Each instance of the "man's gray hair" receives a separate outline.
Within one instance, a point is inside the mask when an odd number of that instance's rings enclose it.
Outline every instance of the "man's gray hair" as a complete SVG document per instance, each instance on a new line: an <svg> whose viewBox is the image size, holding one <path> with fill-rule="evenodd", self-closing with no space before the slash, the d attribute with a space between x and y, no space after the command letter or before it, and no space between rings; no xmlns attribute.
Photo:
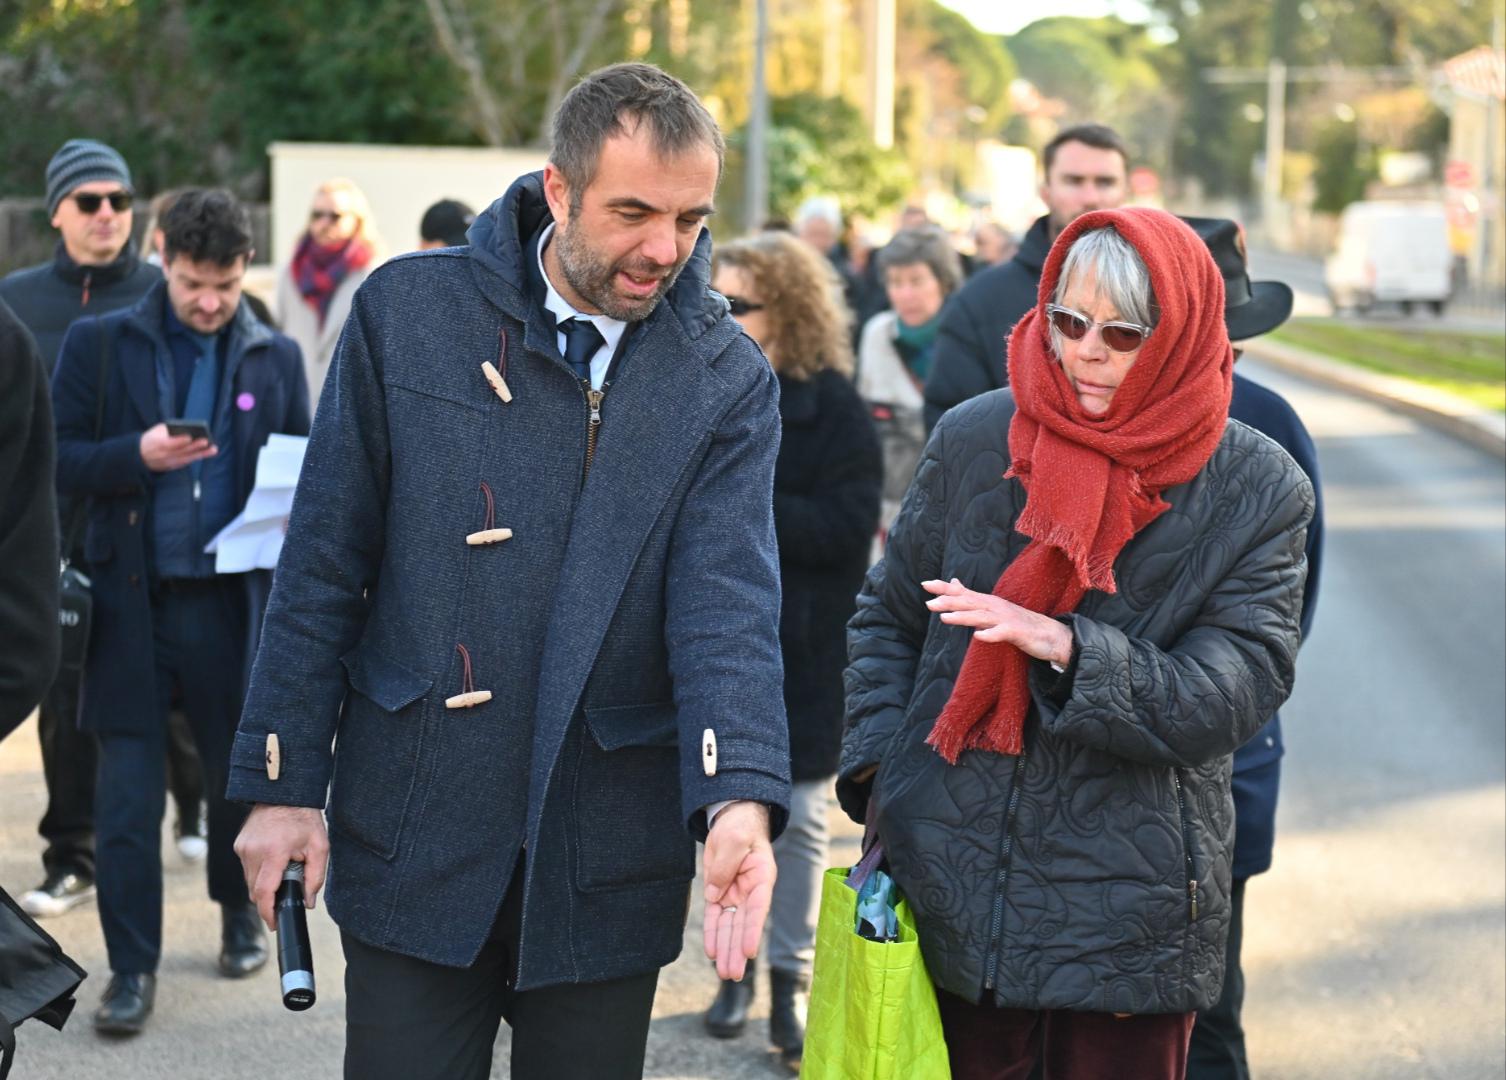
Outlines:
<svg viewBox="0 0 1506 1080"><path fill-rule="evenodd" d="M835 230L840 232L842 225L842 216L839 200L833 195L813 195L804 200L797 211L795 222L796 226L802 226L808 221L818 219L825 221Z"/></svg>
<svg viewBox="0 0 1506 1080"><path fill-rule="evenodd" d="M943 296L951 295L962 282L962 271L960 258L946 234L935 225L899 230L877 254L880 273L884 274L891 268L921 264L927 265L941 285Z"/></svg>
<svg viewBox="0 0 1506 1080"><path fill-rule="evenodd" d="M719 181L725 154L725 142L715 121L694 93L681 81L652 65L641 63L621 63L600 69L583 78L563 99L553 119L550 160L564 176L573 206L578 208L584 192L596 175L602 146L607 139L627 133L639 123L647 123L658 156L670 159L702 145L713 148L717 156Z"/></svg>
<svg viewBox="0 0 1506 1080"><path fill-rule="evenodd" d="M1108 301L1119 313L1119 320L1154 328L1159 314L1148 269L1135 248L1111 225L1081 233L1065 256L1053 297L1055 303L1062 304L1073 283L1080 275L1090 272L1096 277L1097 296ZM1057 355L1061 355L1060 336L1053 326L1050 332L1052 345Z"/></svg>

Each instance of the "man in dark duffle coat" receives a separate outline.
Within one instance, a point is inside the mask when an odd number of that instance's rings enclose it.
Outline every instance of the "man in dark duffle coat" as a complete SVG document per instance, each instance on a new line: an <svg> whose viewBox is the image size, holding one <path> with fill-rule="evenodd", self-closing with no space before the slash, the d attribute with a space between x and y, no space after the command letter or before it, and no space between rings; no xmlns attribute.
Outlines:
<svg viewBox="0 0 1506 1080"><path fill-rule="evenodd" d="M347 1077L486 1077L500 1019L511 1024L514 1077L639 1077L658 970L681 952L697 838L705 841L706 947L724 977L738 977L757 947L775 876L770 844L788 813L789 763L778 631L778 562L770 508L780 425L775 374L708 284L711 211L724 148L714 122L686 86L651 66L626 63L588 75L560 105L548 168L519 180L469 228L470 246L398 257L375 271L356 296L315 421L234 752L230 796L256 804L237 845L264 918L288 861L304 861L311 895L324 883L347 958Z"/></svg>

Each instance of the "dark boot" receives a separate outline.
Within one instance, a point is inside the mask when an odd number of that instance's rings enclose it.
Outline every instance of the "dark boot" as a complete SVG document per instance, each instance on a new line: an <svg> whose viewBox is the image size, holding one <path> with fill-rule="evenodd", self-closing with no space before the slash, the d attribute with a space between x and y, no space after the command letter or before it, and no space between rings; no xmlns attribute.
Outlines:
<svg viewBox="0 0 1506 1080"><path fill-rule="evenodd" d="M771 968L769 973L771 993L770 1042L779 1051L781 1061L795 1072L799 1072L803 1051L809 984L807 976Z"/></svg>
<svg viewBox="0 0 1506 1080"><path fill-rule="evenodd" d="M112 975L99 1006L92 1019L95 1030L106 1035L135 1035L141 1032L153 1009L155 994L155 976L151 974Z"/></svg>
<svg viewBox="0 0 1506 1080"><path fill-rule="evenodd" d="M228 978L240 978L250 975L265 965L268 959L268 950L266 938L259 915L254 905L233 907L222 905L222 948L218 963L220 973Z"/></svg>
<svg viewBox="0 0 1506 1080"><path fill-rule="evenodd" d="M705 1025L709 1033L717 1038L728 1039L741 1035L746 1025L754 994L755 976L753 962L749 961L744 978L740 981L722 980L717 996L704 1016Z"/></svg>

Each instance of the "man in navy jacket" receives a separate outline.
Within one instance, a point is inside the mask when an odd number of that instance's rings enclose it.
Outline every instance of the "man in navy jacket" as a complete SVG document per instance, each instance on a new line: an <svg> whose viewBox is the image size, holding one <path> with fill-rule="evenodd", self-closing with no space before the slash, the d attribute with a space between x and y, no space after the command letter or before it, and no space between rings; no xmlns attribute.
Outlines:
<svg viewBox="0 0 1506 1080"><path fill-rule="evenodd" d="M94 606L80 723L99 737L100 757L95 813L99 907L112 975L93 1023L104 1034L139 1033L152 1010L161 948L162 884L160 828L165 798L165 749L169 703L178 692L199 750L209 791L208 881L210 897L222 906L221 973L231 978L250 974L267 961L266 945L232 846L246 811L223 797L256 609L258 574L219 574L204 547L244 506L253 486L257 456L271 433L306 434L310 418L297 345L263 326L239 299L251 245L248 213L227 191L189 191L164 219L166 275L132 308L73 323L63 343L53 384L60 492L88 499L85 552L93 583ZM170 433L168 419L201 420L213 438Z"/></svg>
<svg viewBox="0 0 1506 1080"><path fill-rule="evenodd" d="M724 145L713 120L685 85L649 65L621 64L588 75L560 104L548 168L520 179L470 226L468 246L405 255L380 266L358 291L319 406L232 761L231 796L256 804L237 845L264 918L289 860L303 861L311 897L325 880L347 960L347 1078L486 1078L500 1019L512 1025L512 1075L605 1079L640 1076L658 970L681 952L697 838L705 840L706 949L724 978L738 978L757 947L775 876L770 841L787 817L790 768L778 630L779 594L771 495L780 424L775 373L708 286L711 214Z"/></svg>
<svg viewBox="0 0 1506 1080"><path fill-rule="evenodd" d="M1188 1080L1249 1080L1241 1016L1245 983L1240 958L1246 880L1271 868L1282 746L1279 712L1233 756L1233 787L1236 823L1231 895L1232 913L1223 992L1214 1006L1199 1013L1192 1036L1187 1074ZM1304 640L1310 632L1320 584L1323 543L1323 503L1315 446L1300 418L1283 396L1235 371L1230 417L1260 431L1281 445L1312 482L1316 503L1306 538L1307 575L1300 617ZM1236 343L1270 332L1290 317L1293 300L1292 289L1280 282L1252 282L1248 277L1243 236L1237 224L1227 219L1185 218L1208 246L1225 280L1225 315L1229 338Z"/></svg>

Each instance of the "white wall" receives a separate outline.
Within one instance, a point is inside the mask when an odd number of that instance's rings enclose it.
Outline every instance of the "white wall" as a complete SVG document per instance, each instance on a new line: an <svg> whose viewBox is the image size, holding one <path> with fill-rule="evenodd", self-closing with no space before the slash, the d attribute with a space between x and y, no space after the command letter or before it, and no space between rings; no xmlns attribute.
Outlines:
<svg viewBox="0 0 1506 1080"><path fill-rule="evenodd" d="M543 168L547 155L543 150L277 142L270 145L272 265L279 268L289 260L304 229L313 192L321 182L334 177L348 177L365 192L372 206L375 223L390 256L417 249L419 223L424 210L442 198L456 198L481 213L521 174Z"/></svg>

